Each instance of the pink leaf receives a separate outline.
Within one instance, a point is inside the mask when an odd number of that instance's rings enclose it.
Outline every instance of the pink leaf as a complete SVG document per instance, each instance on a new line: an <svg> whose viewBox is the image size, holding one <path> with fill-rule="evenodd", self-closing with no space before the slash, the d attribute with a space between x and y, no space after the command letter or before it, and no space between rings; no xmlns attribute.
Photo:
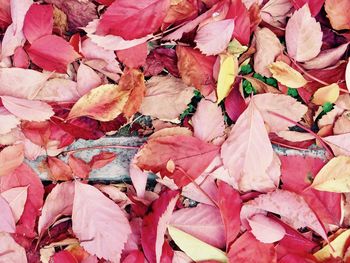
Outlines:
<svg viewBox="0 0 350 263"><path fill-rule="evenodd" d="M311 13L312 16L314 17L318 14L322 7L325 1L326 0L293 0L291 1L296 9L298 9L302 7L306 4L309 6Z"/></svg>
<svg viewBox="0 0 350 263"><path fill-rule="evenodd" d="M66 41L62 38L54 35L47 35L35 40L27 51L32 62L45 70L52 71L56 71L60 73L66 73L68 65L81 56L74 51L73 47Z"/></svg>
<svg viewBox="0 0 350 263"><path fill-rule="evenodd" d="M236 238L240 231L241 225L240 218L240 214L242 203L239 193L235 190L229 185L222 181L218 181L219 196L218 197L218 204L223 222L224 222L226 237L226 246L228 250L231 245Z"/></svg>
<svg viewBox="0 0 350 263"><path fill-rule="evenodd" d="M95 155L89 163L92 169L98 169L103 167L111 162L115 159L117 155L115 153L111 152L105 152L103 151L96 155Z"/></svg>
<svg viewBox="0 0 350 263"><path fill-rule="evenodd" d="M345 76L347 89L348 89L350 93L350 63L349 60L347 64Z"/></svg>
<svg viewBox="0 0 350 263"><path fill-rule="evenodd" d="M7 201L0 195L0 209L1 213L0 222L0 234L1 232L14 233L15 231L15 225L16 223L13 214L9 205Z"/></svg>
<svg viewBox="0 0 350 263"><path fill-rule="evenodd" d="M192 118L192 124L194 131L194 136L202 140L207 142L211 142L221 138L225 135L225 126L222 109L217 105L217 104L207 100L202 99L199 103L196 111Z"/></svg>
<svg viewBox="0 0 350 263"><path fill-rule="evenodd" d="M350 156L350 133L346 133L344 134L328 136L323 138L328 145L329 145L336 156L343 155Z"/></svg>
<svg viewBox="0 0 350 263"><path fill-rule="evenodd" d="M64 215L69 217L72 213L73 204L74 196L74 182L62 182L64 183L57 184L48 195L43 206L41 214L39 218L38 225L38 232L41 236L45 230L46 231L59 217Z"/></svg>
<svg viewBox="0 0 350 263"><path fill-rule="evenodd" d="M118 59L129 68L138 68L146 63L147 54L148 52L147 43L145 42L127 49L119 50L117 52Z"/></svg>
<svg viewBox="0 0 350 263"><path fill-rule="evenodd" d="M288 22L285 35L288 54L297 61L302 62L315 58L320 52L322 44L322 40L323 32L322 34L320 23L316 21L316 19L312 17L309 8L306 3L303 7L295 12Z"/></svg>
<svg viewBox="0 0 350 263"><path fill-rule="evenodd" d="M160 263L162 253L162 249L164 241L164 236L169 222L175 206L178 199L179 195L177 191L167 191L162 194L152 205L152 212L143 218L143 223L141 237L141 241L143 250L148 261Z"/></svg>
<svg viewBox="0 0 350 263"><path fill-rule="evenodd" d="M225 234L224 227L220 212L215 206L199 204L196 208L185 208L175 211L172 216L169 224L207 243L216 247L221 248L225 246Z"/></svg>
<svg viewBox="0 0 350 263"><path fill-rule="evenodd" d="M170 0L148 0L132 2L125 0L120 0L113 3L108 7L106 12L103 14L98 26L98 33L103 35L110 34L119 36L125 39L130 40L142 37L154 32L160 27L165 17L170 6Z"/></svg>
<svg viewBox="0 0 350 263"><path fill-rule="evenodd" d="M1 193L0 192L0 196L1 196L6 200L10 207L14 216L15 222L18 222L23 213L25 204L27 199L28 189L28 187L16 187L7 190Z"/></svg>
<svg viewBox="0 0 350 263"><path fill-rule="evenodd" d="M19 263L27 263L28 261L27 262L26 252L24 248L17 244L10 234L6 233L0 233L0 261L6 263L14 262Z"/></svg>
<svg viewBox="0 0 350 263"><path fill-rule="evenodd" d="M27 54L23 48L24 47L17 47L14 54L13 59L13 63L14 67L21 68L25 69L29 67L30 63L29 58Z"/></svg>
<svg viewBox="0 0 350 263"><path fill-rule="evenodd" d="M143 253L141 251L135 250L136 251L132 251L122 262L123 263L143 263L145 262L145 258Z"/></svg>
<svg viewBox="0 0 350 263"><path fill-rule="evenodd" d="M44 73L39 72L34 70L17 68L0 68L0 94L3 95L17 97L17 98L32 99L36 96L45 83L49 77L49 75Z"/></svg>
<svg viewBox="0 0 350 263"><path fill-rule="evenodd" d="M228 138L221 147L221 156L223 160L224 167L227 168L231 176L239 183L238 188L242 191L249 191L253 190L265 192L276 188L277 186L275 181L268 175L267 170L271 164L273 159L273 151L264 123L262 116L256 105L254 100L252 100L248 107L238 119L230 133Z"/></svg>
<svg viewBox="0 0 350 263"><path fill-rule="evenodd" d="M303 65L304 68L309 69L322 69L336 64L344 54L348 47L349 43L344 44L332 49L328 49L320 52L318 56L310 60L305 62Z"/></svg>
<svg viewBox="0 0 350 263"><path fill-rule="evenodd" d="M138 197L142 198L144 197L147 184L147 177L148 177L147 173L142 171L136 164L136 160L137 156L135 156L131 162L130 165L129 170L129 174L133 185L136 191Z"/></svg>
<svg viewBox="0 0 350 263"><path fill-rule="evenodd" d="M20 124L20 120L15 116L8 111L4 107L0 107L0 124L1 122L0 130L0 134L5 134L9 132L19 124Z"/></svg>
<svg viewBox="0 0 350 263"><path fill-rule="evenodd" d="M23 163L24 157L24 149L23 144L16 144L18 145L8 146L1 151L0 154L0 177L2 176L9 175L18 167Z"/></svg>
<svg viewBox="0 0 350 263"><path fill-rule="evenodd" d="M111 200L106 197L98 190L95 187L75 181L75 193L73 205L72 220L73 224L72 226L74 234L78 237L83 248L88 252L102 258L116 262L120 261L121 253L131 231L129 223L122 210Z"/></svg>
<svg viewBox="0 0 350 263"><path fill-rule="evenodd" d="M73 81L68 79L58 78L53 78L49 80L44 84L44 85L37 95L35 96L35 100L40 100L50 102L75 102L81 97L77 89L77 83Z"/></svg>
<svg viewBox="0 0 350 263"><path fill-rule="evenodd" d="M12 188L17 187L28 187L28 191L27 200L25 205L23 214L17 224L16 233L20 235L25 235L29 237L34 237L35 235L34 229L37 216L38 216L43 203L44 189L42 184L38 176L28 165L24 163L19 167L11 174L1 177L0 178L0 192L3 192Z"/></svg>
<svg viewBox="0 0 350 263"><path fill-rule="evenodd" d="M298 123L307 111L309 108L290 96L282 94L265 93L254 96L254 103L261 113L264 120L269 126L271 132L276 132L286 130L291 126L295 125L276 116L270 113L277 113L286 117Z"/></svg>
<svg viewBox="0 0 350 263"><path fill-rule="evenodd" d="M51 5L47 5L33 4L29 9L25 17L23 29L23 32L27 40L32 43L37 39L46 35L51 35L53 28L53 9Z"/></svg>
<svg viewBox="0 0 350 263"><path fill-rule="evenodd" d="M257 28L255 32L256 42L256 52L254 55L254 70L258 73L267 77L273 76L268 68L268 66L275 61L276 57L282 53L283 48L279 40L275 34L269 29L265 27L266 28Z"/></svg>
<svg viewBox="0 0 350 263"><path fill-rule="evenodd" d="M44 102L37 101L33 101L6 96L1 96L2 102L5 108L10 112L19 118L24 120L35 121L41 121L48 120L54 113L51 106Z"/></svg>
<svg viewBox="0 0 350 263"><path fill-rule="evenodd" d="M277 257L274 246L273 244L268 244L262 243L255 238L251 233L246 232L239 237L236 241L230 248L228 252L229 262L249 262L253 263L264 262L277 262Z"/></svg>
<svg viewBox="0 0 350 263"><path fill-rule="evenodd" d="M315 214L308 205L302 197L292 192L284 190L274 190L276 191L261 195L253 200L245 204L242 209L241 213L241 217L243 221L247 220L251 216L255 214L259 211L265 211L273 213L280 215L283 221L292 226L296 229L304 227L308 227L313 230L326 240L327 240L327 235L322 225Z"/></svg>
<svg viewBox="0 0 350 263"><path fill-rule="evenodd" d="M78 69L77 74L77 90L80 96L82 96L89 92L92 89L97 87L101 85L102 83L101 79L97 73L91 68L82 63L81 63Z"/></svg>
<svg viewBox="0 0 350 263"><path fill-rule="evenodd" d="M264 243L273 243L282 239L286 233L285 229L278 223L274 220L264 215L260 214L256 214L248 220L249 224L251 228L251 231L257 240Z"/></svg>
<svg viewBox="0 0 350 263"><path fill-rule="evenodd" d="M205 25L199 29L196 35L195 40L197 46L203 54L210 55L216 55L225 51L231 39L233 32L234 28L234 24L235 24L233 19L225 19L227 20L216 21ZM217 36L217 32L221 32L220 37Z"/></svg>

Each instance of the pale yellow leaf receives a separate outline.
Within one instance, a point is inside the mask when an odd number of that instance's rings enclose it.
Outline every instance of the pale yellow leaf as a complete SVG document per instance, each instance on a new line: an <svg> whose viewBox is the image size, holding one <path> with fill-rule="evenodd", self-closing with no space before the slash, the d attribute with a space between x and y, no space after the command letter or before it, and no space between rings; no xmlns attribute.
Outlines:
<svg viewBox="0 0 350 263"><path fill-rule="evenodd" d="M271 72L274 78L275 78L282 84L288 87L293 88L299 88L304 86L307 82L305 78L297 71L291 67L287 64L281 61L278 61L271 64L270 63L269 69Z"/></svg>
<svg viewBox="0 0 350 263"><path fill-rule="evenodd" d="M314 93L313 97L312 102L317 105L322 105L327 102L334 103L338 98L340 93L340 89L338 85L339 84L334 83L333 84L320 88Z"/></svg>
<svg viewBox="0 0 350 263"><path fill-rule="evenodd" d="M232 55L220 55L220 69L218 77L217 90L217 96L218 98L217 103L220 103L229 93L231 89L231 87L238 73L238 61L236 56Z"/></svg>
<svg viewBox="0 0 350 263"><path fill-rule="evenodd" d="M315 253L314 256L318 261L324 261L328 259L332 256L335 258L338 257L342 258L344 254L344 248L346 244L346 242L350 236L350 230L348 229L342 233L331 242L327 245Z"/></svg>
<svg viewBox="0 0 350 263"><path fill-rule="evenodd" d="M343 193L350 192L350 156L338 156L330 160L319 172L315 178L311 186L315 189L322 191L334 192L339 193Z"/></svg>
<svg viewBox="0 0 350 263"><path fill-rule="evenodd" d="M228 262L228 259L226 255L223 251L204 242L190 235L183 231L171 226L168 226L168 230L171 237L178 247L187 254L190 258L196 262L201 261L209 260L213 260L219 262Z"/></svg>

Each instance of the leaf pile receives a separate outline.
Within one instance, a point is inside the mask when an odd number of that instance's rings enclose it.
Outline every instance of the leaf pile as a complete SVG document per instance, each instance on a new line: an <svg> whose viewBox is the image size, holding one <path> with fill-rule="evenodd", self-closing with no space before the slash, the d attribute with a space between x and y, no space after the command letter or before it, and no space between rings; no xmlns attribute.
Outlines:
<svg viewBox="0 0 350 263"><path fill-rule="evenodd" d="M32 263L147 262L153 263L220 262L240 263L251 262L350 262L350 65L349 58L350 24L350 0L107 0L0 0L0 262ZM111 164L118 156L104 147L88 161L75 156L76 151L96 148L67 150L77 139L96 140L125 130L146 139L129 165L131 183L109 184L88 183L91 172ZM39 169L52 181L44 185L28 162L43 159ZM156 178L152 184L146 184L150 172ZM288 154L281 154L281 146Z"/></svg>

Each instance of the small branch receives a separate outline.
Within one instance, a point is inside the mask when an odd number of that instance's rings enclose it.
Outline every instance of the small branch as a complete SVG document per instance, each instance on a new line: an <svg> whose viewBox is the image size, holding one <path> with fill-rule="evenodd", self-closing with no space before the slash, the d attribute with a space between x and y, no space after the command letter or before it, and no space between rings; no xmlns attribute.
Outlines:
<svg viewBox="0 0 350 263"><path fill-rule="evenodd" d="M98 146L94 146L81 148L68 150L62 152L62 154L73 154L73 153L87 150L102 149L109 148L126 149L133 150L138 149L142 146L135 146L117 145L100 145Z"/></svg>

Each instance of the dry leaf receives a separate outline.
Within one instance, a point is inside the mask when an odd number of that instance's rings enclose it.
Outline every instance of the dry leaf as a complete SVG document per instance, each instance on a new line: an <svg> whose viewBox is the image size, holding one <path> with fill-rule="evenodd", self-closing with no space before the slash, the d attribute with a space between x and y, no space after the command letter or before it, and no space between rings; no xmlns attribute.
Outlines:
<svg viewBox="0 0 350 263"><path fill-rule="evenodd" d="M286 63L281 61L278 61L273 63L269 66L269 70L270 70L274 78L275 78L282 84L287 86L291 88L299 88L304 86L307 82L305 78L297 71L292 68L287 64Z"/></svg>
<svg viewBox="0 0 350 263"><path fill-rule="evenodd" d="M335 83L324 87L319 88L314 94L313 97L312 102L317 105L322 105L327 102L333 103L337 101L338 98L340 93L340 89L338 84Z"/></svg>
<svg viewBox="0 0 350 263"><path fill-rule="evenodd" d="M231 87L238 73L238 61L236 56L232 55L220 55L220 68L218 76L217 91L217 103L220 103L229 93L231 89Z"/></svg>

